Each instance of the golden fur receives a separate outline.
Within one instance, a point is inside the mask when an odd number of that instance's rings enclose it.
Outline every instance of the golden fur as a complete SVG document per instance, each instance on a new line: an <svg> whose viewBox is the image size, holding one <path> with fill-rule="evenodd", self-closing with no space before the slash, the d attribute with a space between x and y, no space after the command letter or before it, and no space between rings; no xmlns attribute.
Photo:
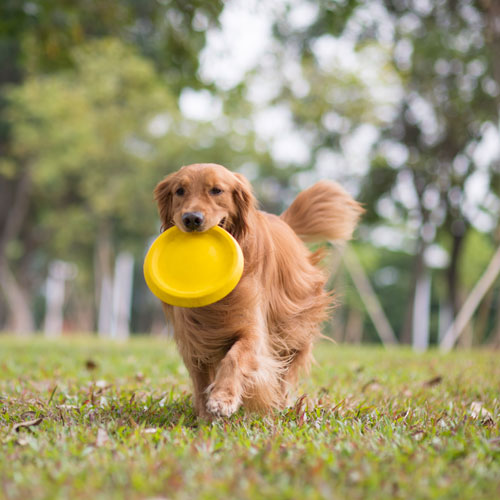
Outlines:
<svg viewBox="0 0 500 500"><path fill-rule="evenodd" d="M316 264L320 257L308 250L303 241L349 239L363 210L337 183L323 181L302 192L280 217L259 211L249 183L244 177L216 164L196 164L182 168L159 183L155 190L163 230L175 224L184 231L182 216L189 212L201 213L205 218L198 229L203 231L220 224L235 237L241 246L245 260L243 276L234 290L223 299L211 305L198 308L182 308L163 304L164 312L174 327L174 335L181 355L193 381L195 410L200 417L229 416L241 406L260 412L283 407L287 404L289 390L296 381L299 370L309 368L313 341L320 336L320 325L327 318L330 298L325 288L326 276Z"/></svg>

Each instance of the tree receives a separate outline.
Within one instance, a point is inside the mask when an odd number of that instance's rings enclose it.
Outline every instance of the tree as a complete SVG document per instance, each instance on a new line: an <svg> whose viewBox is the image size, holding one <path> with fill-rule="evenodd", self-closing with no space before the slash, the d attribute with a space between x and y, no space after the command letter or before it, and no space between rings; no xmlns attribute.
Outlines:
<svg viewBox="0 0 500 500"><path fill-rule="evenodd" d="M386 0L383 4L365 1L319 2L309 25L294 25L289 16L295 8L291 6L275 24L275 35L300 62L302 76L309 86L301 97L285 85L278 99L287 99L298 127L307 123L313 153L306 166L327 175L334 173L341 178L351 165L345 158L349 136L358 130L373 131L365 154L371 157L369 170L359 169L360 197L368 209L364 220L371 228L364 234L374 242L374 229L381 228L390 236L384 239L393 246L397 232L402 242L399 248L414 253L414 269L406 325L402 333L403 340L410 341L414 291L425 273L427 249L436 244L447 249L449 258L445 271L447 303L453 317L462 301L458 270L467 232L474 226L483 231L491 230L497 222L498 215L495 210L498 197L492 194L479 200L472 198L470 186L474 181L483 183L485 193L498 188L499 170L498 160L480 158L479 152L487 137L497 130L499 83L495 79L498 74L498 59L495 50L499 42L494 16L499 15L493 2L475 2L471 0L416 3L409 0ZM363 53L370 54L355 81L327 81L322 64L322 45L333 77L342 73L342 64L334 59L337 48L362 60ZM376 106L375 91L364 101L358 89L368 86L367 69L372 64L379 66L378 80L393 92L389 101ZM340 169L324 169L321 157L344 164ZM357 175L352 171L345 176L351 179ZM315 79L324 80L318 85L314 84Z"/></svg>
<svg viewBox="0 0 500 500"><path fill-rule="evenodd" d="M386 140L399 145L407 157L404 165L394 167L383 152L383 142L367 180L365 193L380 176L391 179L384 189L372 196L372 207L398 190L405 183L412 193L413 201L399 198L393 206L401 220L418 228L415 241L414 290L426 267L424 258L427 247L436 242L448 249L449 259L445 272L447 287L446 301L452 318L456 315L461 303L461 288L458 271L467 233L474 224L484 231L495 226L497 217L490 199L474 200L467 186L475 179L481 178L492 189L498 181L498 165L485 163L476 154L485 136L499 118L497 101L498 89L493 76L494 53L486 38L485 22L478 2L444 2L424 8L416 4L409 10L407 2L389 1L385 4L395 19L395 61L405 81L405 95L394 123L384 134ZM403 339L410 339L413 308L409 307Z"/></svg>
<svg viewBox="0 0 500 500"><path fill-rule="evenodd" d="M198 86L195 76L198 63L198 54L204 45L206 28L217 23L223 2L217 1L208 3L195 0L188 2L174 0L160 3L154 0L114 2L98 2L90 0L84 6L63 0L48 1L8 1L0 4L0 126L0 153L4 159L0 165L0 280L8 310L3 310L0 303L0 317L7 315L10 328L21 331L33 329L33 323L30 318L29 289L32 284L27 281L29 273L23 273L21 269L30 268L33 252L26 252L27 247L36 247L38 237L33 241L26 241L26 215L29 207L32 182L27 168L12 159L11 131L4 112L6 86L19 83L31 76L53 74L70 69L75 64L74 49L91 40L114 35L128 40L153 61L161 73L169 82L169 89L176 97L185 85ZM24 265L14 271L11 267L13 259ZM31 210L35 214L38 208L32 205Z"/></svg>

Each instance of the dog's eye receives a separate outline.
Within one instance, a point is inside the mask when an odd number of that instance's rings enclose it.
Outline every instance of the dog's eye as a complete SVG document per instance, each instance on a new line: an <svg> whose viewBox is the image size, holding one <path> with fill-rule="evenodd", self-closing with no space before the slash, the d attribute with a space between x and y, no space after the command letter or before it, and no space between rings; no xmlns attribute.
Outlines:
<svg viewBox="0 0 500 500"><path fill-rule="evenodd" d="M182 196L186 193L185 192L184 188L180 187L176 190L175 194L178 196Z"/></svg>
<svg viewBox="0 0 500 500"><path fill-rule="evenodd" d="M222 189L221 189L217 187L212 187L214 188L211 188L209 192L210 192L211 195L219 195L223 193Z"/></svg>

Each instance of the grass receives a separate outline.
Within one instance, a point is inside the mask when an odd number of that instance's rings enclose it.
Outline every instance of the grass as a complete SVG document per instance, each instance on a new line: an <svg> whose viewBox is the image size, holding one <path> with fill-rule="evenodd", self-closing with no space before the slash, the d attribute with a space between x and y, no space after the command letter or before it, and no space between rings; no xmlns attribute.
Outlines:
<svg viewBox="0 0 500 500"><path fill-rule="evenodd" d="M0 498L11 499L194 499L249 498L290 499L487 498L500 498L500 365L498 352L456 352L445 356L435 352L419 355L403 349L385 351L375 347L348 347L319 343L315 351L318 364L300 386L296 406L266 418L239 413L230 419L209 424L197 422L191 407L189 378L170 340L138 339L125 344L112 344L90 339L65 340L57 343L38 339L23 341L4 336L0 338Z"/></svg>

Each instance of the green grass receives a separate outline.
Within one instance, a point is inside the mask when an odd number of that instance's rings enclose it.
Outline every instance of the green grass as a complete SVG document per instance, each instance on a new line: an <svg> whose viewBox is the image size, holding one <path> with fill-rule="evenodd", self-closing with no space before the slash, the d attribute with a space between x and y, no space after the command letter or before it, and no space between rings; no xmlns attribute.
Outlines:
<svg viewBox="0 0 500 500"><path fill-rule="evenodd" d="M446 356L435 352L419 355L403 349L386 351L372 347L347 347L321 343L316 348L317 365L299 388L296 406L265 418L239 413L232 418L210 424L197 422L191 406L189 380L171 341L140 339L124 344L112 344L90 339L66 340L58 343L39 340L22 341L3 336L0 340L0 499L134 499L161 498L176 499L267 498L271 499L462 498L500 498L500 357L498 352L457 352ZM15 424L42 419L37 426L19 427ZM473 412L480 402L484 410Z"/></svg>

